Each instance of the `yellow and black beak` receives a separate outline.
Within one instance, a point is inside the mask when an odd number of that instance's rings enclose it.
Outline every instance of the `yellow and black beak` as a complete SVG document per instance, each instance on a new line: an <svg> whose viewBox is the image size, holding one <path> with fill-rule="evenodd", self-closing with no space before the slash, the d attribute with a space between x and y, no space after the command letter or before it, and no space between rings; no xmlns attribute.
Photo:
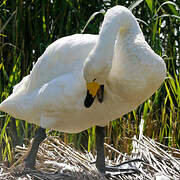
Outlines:
<svg viewBox="0 0 180 180"><path fill-rule="evenodd" d="M97 94L99 102L101 102L102 104L103 99L104 85L100 85L96 82L94 81L90 83L87 83L87 93L84 103L85 107L88 108L92 105Z"/></svg>

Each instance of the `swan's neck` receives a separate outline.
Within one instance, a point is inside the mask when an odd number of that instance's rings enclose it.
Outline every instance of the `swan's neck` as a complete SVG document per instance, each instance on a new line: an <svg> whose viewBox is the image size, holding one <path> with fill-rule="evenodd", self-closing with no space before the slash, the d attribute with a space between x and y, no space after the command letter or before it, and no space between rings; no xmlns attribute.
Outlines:
<svg viewBox="0 0 180 180"><path fill-rule="evenodd" d="M99 38L97 43L95 51L103 58L99 58L99 60L101 60L105 63L110 63L110 60L111 62L113 57L114 51L114 47L116 39L117 33L118 35L119 27L115 23L111 22L112 23L103 23L101 30L99 34Z"/></svg>
<svg viewBox="0 0 180 180"><path fill-rule="evenodd" d="M128 9L121 6L117 6L113 8L109 10L108 10L105 16L99 36L98 40L95 46L88 56L84 63L83 74L86 81L87 82L91 82L95 79L96 79L98 83L103 84L107 79L112 67L112 63L113 57L117 48L115 50L115 44L118 34L118 41L120 36L122 37L120 38L128 37L128 34L141 33L141 31L137 22L135 18L132 14Z"/></svg>
<svg viewBox="0 0 180 180"><path fill-rule="evenodd" d="M109 61L112 61L114 53L114 48L116 40L120 41L129 38L130 36L135 37L138 35L142 35L139 25L136 20L134 16L131 14L123 14L119 15L119 12L116 16L116 14L111 16L106 16L102 25L102 26L101 30L99 34L99 38L95 51L98 52L98 55L102 54L100 55L105 58L103 58L104 63L109 63ZM100 57L99 60L101 60Z"/></svg>

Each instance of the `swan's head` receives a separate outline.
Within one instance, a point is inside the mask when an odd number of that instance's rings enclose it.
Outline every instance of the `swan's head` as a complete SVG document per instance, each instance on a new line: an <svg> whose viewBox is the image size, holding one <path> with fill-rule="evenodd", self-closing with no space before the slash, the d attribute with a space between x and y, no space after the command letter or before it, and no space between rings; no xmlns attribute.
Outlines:
<svg viewBox="0 0 180 180"><path fill-rule="evenodd" d="M112 56L111 58L107 57L103 57L103 55L96 50L97 51L93 50L92 51L84 63L83 70L83 75L85 80L87 84L91 84L89 83L95 82L100 85L105 83L109 74L111 68L112 62Z"/></svg>
<svg viewBox="0 0 180 180"><path fill-rule="evenodd" d="M107 61L107 57L103 57L100 52L96 50L92 50L92 51L84 63L83 70L83 75L86 82L87 90L87 95L84 103L85 107L90 107L92 104L97 94L99 102L101 102L102 104L103 98L104 83L106 82L108 76L111 69L112 60Z"/></svg>

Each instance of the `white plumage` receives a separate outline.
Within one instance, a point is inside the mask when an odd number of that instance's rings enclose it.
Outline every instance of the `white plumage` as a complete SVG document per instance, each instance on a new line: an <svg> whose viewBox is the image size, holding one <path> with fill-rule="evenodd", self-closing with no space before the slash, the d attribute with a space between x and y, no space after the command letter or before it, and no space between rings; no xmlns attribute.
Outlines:
<svg viewBox="0 0 180 180"><path fill-rule="evenodd" d="M44 128L54 129L62 132L77 133L95 125L104 126L109 122L132 110L144 101L154 93L164 80L166 73L166 69L165 64L161 57L156 54L145 41L141 30L134 16L127 8L120 6L115 6L107 11L99 35L81 34L77 34L59 39L50 45L39 59L28 76L24 77L22 81L14 87L13 93L4 101L0 105L0 110L8 113L17 118L39 125ZM98 83L104 84L104 100L102 104L96 100L90 108L84 108L84 100L86 96L86 83L93 81L95 78Z"/></svg>

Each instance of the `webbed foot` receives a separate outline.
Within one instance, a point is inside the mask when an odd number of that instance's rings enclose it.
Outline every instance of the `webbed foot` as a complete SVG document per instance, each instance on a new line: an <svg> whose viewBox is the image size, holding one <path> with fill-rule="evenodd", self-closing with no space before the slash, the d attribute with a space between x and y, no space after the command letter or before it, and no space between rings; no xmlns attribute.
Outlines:
<svg viewBox="0 0 180 180"><path fill-rule="evenodd" d="M140 172L140 171L135 164L136 163L143 162L143 160L139 159L132 159L134 160L127 161L122 163L118 165L112 166L106 166L105 168L106 174L120 175L121 174L139 174Z"/></svg>

